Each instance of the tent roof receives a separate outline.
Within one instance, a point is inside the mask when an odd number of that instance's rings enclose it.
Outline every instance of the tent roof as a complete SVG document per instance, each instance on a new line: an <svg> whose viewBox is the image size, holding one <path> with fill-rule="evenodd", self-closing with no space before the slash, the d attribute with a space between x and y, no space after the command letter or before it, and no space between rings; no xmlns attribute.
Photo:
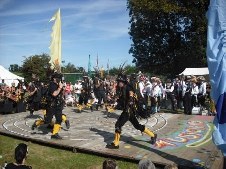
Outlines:
<svg viewBox="0 0 226 169"><path fill-rule="evenodd" d="M205 67L201 68L187 68L181 73L178 75L183 75L181 74L186 75L209 75L209 72L208 67Z"/></svg>
<svg viewBox="0 0 226 169"><path fill-rule="evenodd" d="M24 78L14 74L9 71L2 66L0 64L0 79L9 80L16 80L17 79L24 80Z"/></svg>

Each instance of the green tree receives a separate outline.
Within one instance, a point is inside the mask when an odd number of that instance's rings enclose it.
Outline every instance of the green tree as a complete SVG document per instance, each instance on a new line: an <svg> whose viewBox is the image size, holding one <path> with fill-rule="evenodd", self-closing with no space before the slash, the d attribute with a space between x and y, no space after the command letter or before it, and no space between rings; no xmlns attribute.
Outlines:
<svg viewBox="0 0 226 169"><path fill-rule="evenodd" d="M205 15L209 0L198 0L194 1L180 0L128 0L127 6L129 10L130 22L131 25L129 33L132 40L132 44L129 52L133 55L135 63L139 70L161 74L170 74L168 73L177 74L184 70L187 67L197 67L206 66L206 57L205 53L207 24Z"/></svg>
<svg viewBox="0 0 226 169"><path fill-rule="evenodd" d="M9 68L9 71L14 72L20 72L21 71L21 67L17 64L11 64Z"/></svg>
<svg viewBox="0 0 226 169"><path fill-rule="evenodd" d="M124 67L125 73L125 74L129 75L133 73L137 73L138 70L137 70L136 66L131 65L127 65ZM109 75L114 75L112 76L117 75L118 75L119 71L119 68L114 67L109 70ZM104 73L107 74L107 73L108 72Z"/></svg>
<svg viewBox="0 0 226 169"><path fill-rule="evenodd" d="M51 57L47 54L43 54L39 55L35 55L27 57L26 56L24 62L23 60L22 71L24 76L27 81L31 81L32 79L32 74L35 74L41 81L45 81L49 79L49 77L52 72L49 62L50 58Z"/></svg>
<svg viewBox="0 0 226 169"><path fill-rule="evenodd" d="M62 67L61 70L62 68L62 73L75 73L79 71L75 66L75 65L69 62L67 65Z"/></svg>

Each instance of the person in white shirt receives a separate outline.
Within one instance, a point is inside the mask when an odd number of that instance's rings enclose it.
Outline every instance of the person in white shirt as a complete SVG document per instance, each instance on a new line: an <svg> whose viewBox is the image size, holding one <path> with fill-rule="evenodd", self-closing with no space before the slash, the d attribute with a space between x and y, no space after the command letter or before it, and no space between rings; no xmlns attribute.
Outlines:
<svg viewBox="0 0 226 169"><path fill-rule="evenodd" d="M159 103L158 102L158 97L160 93L160 91L161 91L159 86L157 82L157 78L156 77L151 79L152 80L152 84L151 95L150 94L151 98L151 113L157 113L158 108L157 110L157 108Z"/></svg>
<svg viewBox="0 0 226 169"><path fill-rule="evenodd" d="M195 77L194 79L191 79L192 87L191 93L192 99L192 107L196 107L198 102L197 98L198 92L199 94L199 89L197 85L197 81Z"/></svg>
<svg viewBox="0 0 226 169"><path fill-rule="evenodd" d="M145 88L145 84L144 79L145 81L144 76L145 75L141 75L139 79L139 90L141 91L139 91L142 97L143 98L144 98Z"/></svg>
<svg viewBox="0 0 226 169"><path fill-rule="evenodd" d="M162 99L165 98L165 90L161 81L160 78L157 78L157 83L160 89L158 95L158 102L157 111L160 112L160 107L162 103Z"/></svg>
<svg viewBox="0 0 226 169"><path fill-rule="evenodd" d="M76 100L78 103L78 99L81 93L81 91L82 85L80 80L77 80L77 81L74 86L74 91Z"/></svg>
<svg viewBox="0 0 226 169"><path fill-rule="evenodd" d="M184 98L187 87L185 80L185 76L183 74L180 78L180 80L178 88L179 92L178 90L179 96L178 107L182 109L184 109L184 104L183 106L184 101Z"/></svg>
<svg viewBox="0 0 226 169"><path fill-rule="evenodd" d="M150 94L149 95L152 86L150 81L149 81L148 77L145 77L144 80L144 87L143 91L144 101L145 109L147 109L148 105L148 101L150 97L149 98Z"/></svg>
<svg viewBox="0 0 226 169"><path fill-rule="evenodd" d="M148 96L152 95L151 94L152 85L150 81L147 81L146 84L145 89Z"/></svg>
<svg viewBox="0 0 226 169"><path fill-rule="evenodd" d="M205 78L203 76L199 76L197 79L200 85L199 86L199 92L197 98L198 96L198 101L200 106L205 107L205 103L206 91L206 85Z"/></svg>

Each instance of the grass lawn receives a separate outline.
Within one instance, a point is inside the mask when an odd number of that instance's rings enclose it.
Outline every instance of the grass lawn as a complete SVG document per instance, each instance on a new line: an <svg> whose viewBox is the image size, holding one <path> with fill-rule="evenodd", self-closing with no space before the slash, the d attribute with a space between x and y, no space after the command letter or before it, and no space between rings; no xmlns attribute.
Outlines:
<svg viewBox="0 0 226 169"><path fill-rule="evenodd" d="M29 154L27 159L26 162L27 165L31 165L34 169L101 169L102 163L106 158L101 157L93 155L86 154L80 153L74 153L70 151L63 150L44 146L36 144L31 142L27 142L1 135L0 136L0 166L2 166L3 165L5 161L10 162L14 162L14 150L16 146L20 143L24 142L24 143L28 144L29 148ZM129 162L121 161L118 160L117 163L120 169L137 169L137 164Z"/></svg>

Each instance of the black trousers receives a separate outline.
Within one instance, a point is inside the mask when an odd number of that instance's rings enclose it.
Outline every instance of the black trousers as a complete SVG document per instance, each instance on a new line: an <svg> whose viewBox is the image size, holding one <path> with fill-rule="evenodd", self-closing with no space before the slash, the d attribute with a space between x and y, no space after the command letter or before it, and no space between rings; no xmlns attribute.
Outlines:
<svg viewBox="0 0 226 169"><path fill-rule="evenodd" d="M191 114L192 110L192 98L190 93L186 93L184 97L184 113L187 114Z"/></svg>
<svg viewBox="0 0 226 169"><path fill-rule="evenodd" d="M55 124L61 124L62 120L62 108L49 108L49 106L46 110L46 115L45 122L46 124L50 124L52 120L53 116L55 116L56 120Z"/></svg>
<svg viewBox="0 0 226 169"><path fill-rule="evenodd" d="M192 101L191 104L192 102L192 107L194 107L198 106L197 97L196 95L192 95L191 98L192 96L191 101Z"/></svg>
<svg viewBox="0 0 226 169"><path fill-rule="evenodd" d="M201 105L199 106L205 107L205 96L201 95L203 94L198 94L197 98L198 96L198 103Z"/></svg>
<svg viewBox="0 0 226 169"><path fill-rule="evenodd" d="M135 115L133 114L135 113L130 113L130 114L127 112L125 111L124 110L118 119L115 125L115 132L121 133L121 129L124 124L129 120L136 129L141 131L142 133L145 129L145 126L140 124L137 119Z"/></svg>
<svg viewBox="0 0 226 169"><path fill-rule="evenodd" d="M105 91L98 91L98 95L97 93L98 99L98 104L101 105L102 99L105 104L107 100L106 98L106 94Z"/></svg>
<svg viewBox="0 0 226 169"><path fill-rule="evenodd" d="M81 93L81 95L79 97L79 103L81 106L84 102L85 105L88 103L89 95L85 93Z"/></svg>
<svg viewBox="0 0 226 169"><path fill-rule="evenodd" d="M36 102L32 101L29 103L29 111L38 111L40 108L40 102Z"/></svg>
<svg viewBox="0 0 226 169"><path fill-rule="evenodd" d="M171 92L169 93L167 93L167 99L170 99L173 112L176 108L176 100L175 95Z"/></svg>

